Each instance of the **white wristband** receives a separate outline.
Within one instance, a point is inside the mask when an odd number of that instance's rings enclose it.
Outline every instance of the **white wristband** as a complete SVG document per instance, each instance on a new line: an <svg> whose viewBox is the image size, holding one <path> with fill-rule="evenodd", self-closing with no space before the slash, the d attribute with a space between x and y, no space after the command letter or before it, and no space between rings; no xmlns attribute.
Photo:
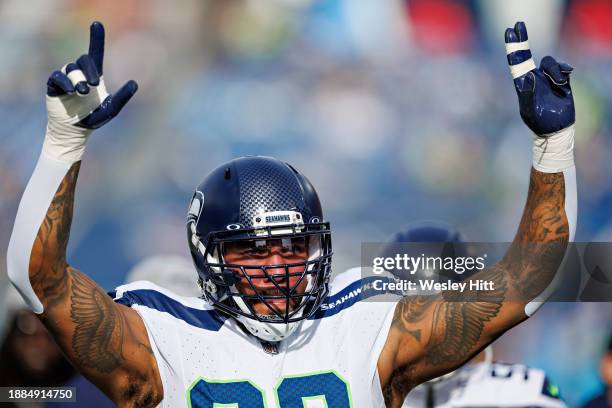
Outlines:
<svg viewBox="0 0 612 408"><path fill-rule="evenodd" d="M69 163L73 163L80 160L84 152L88 136L92 133L92 130L76 126L80 121L99 107L108 96L103 77L100 77L99 85L90 87L89 93L84 95L77 94L56 96L46 96L46 103L48 115L48 123L42 151L48 156L57 160ZM75 83L85 78L81 71L73 71L67 75Z"/></svg>
<svg viewBox="0 0 612 408"><path fill-rule="evenodd" d="M555 173L562 172L574 166L574 143L575 125L572 125L562 130L549 135L540 136L536 135L533 136L533 167L540 172L549 173Z"/></svg>
<svg viewBox="0 0 612 408"><path fill-rule="evenodd" d="M65 124L49 121L47 124L47 128L42 150L48 157L71 164L80 160L85 150L87 138L92 131L87 129Z"/></svg>

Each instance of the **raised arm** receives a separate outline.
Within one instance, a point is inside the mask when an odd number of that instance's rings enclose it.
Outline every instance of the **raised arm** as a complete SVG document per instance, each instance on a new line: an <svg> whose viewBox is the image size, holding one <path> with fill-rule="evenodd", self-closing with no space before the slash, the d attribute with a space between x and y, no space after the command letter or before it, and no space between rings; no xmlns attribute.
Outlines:
<svg viewBox="0 0 612 408"><path fill-rule="evenodd" d="M137 89L135 81L129 81L114 95L107 94L102 75L102 65L104 49L104 27L98 22L92 24L89 53L51 75L47 84L48 127L41 155L20 203L8 250L7 259L9 278L36 314L37 313L66 355L77 369L102 389L118 406L153 406L162 399L161 382L143 321L134 310L116 303L86 275L68 265L66 258L66 250L69 238L76 184L85 143L92 130L105 124L118 114Z"/></svg>
<svg viewBox="0 0 612 408"><path fill-rule="evenodd" d="M507 330L524 320L537 309L553 289L552 282L564 256L567 243L572 237L576 219L576 186L573 157L574 109L569 80L570 67L549 57L544 58L539 69L535 68L527 42L527 32L524 23L517 23L514 28L506 30L506 49L518 96L522 118L534 133L533 159L527 200L516 236L502 260L490 268L474 275L471 280L493 281L493 290L468 290L461 293L406 297L398 303L387 341L379 360L378 368L387 406L400 406L408 391L420 383L448 372L463 364Z"/></svg>

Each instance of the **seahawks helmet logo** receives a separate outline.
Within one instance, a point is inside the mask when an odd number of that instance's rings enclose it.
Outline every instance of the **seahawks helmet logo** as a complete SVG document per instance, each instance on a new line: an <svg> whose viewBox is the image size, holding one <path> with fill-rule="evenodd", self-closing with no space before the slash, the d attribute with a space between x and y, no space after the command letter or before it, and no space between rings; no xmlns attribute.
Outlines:
<svg viewBox="0 0 612 408"><path fill-rule="evenodd" d="M191 201L187 217L188 222L194 222L197 224L203 208L204 200L204 196L202 192L198 190L196 190Z"/></svg>

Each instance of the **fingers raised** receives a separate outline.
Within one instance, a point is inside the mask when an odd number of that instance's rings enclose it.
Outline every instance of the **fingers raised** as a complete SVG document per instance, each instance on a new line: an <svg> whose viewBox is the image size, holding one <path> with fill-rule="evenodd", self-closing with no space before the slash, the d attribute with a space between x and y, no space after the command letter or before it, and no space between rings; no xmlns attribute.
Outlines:
<svg viewBox="0 0 612 408"><path fill-rule="evenodd" d="M95 86L99 85L99 80L100 80L99 76L93 60L89 55L85 54L77 59L76 63L79 68L83 73L89 85Z"/></svg>
<svg viewBox="0 0 612 408"><path fill-rule="evenodd" d="M530 71L536 68L535 64L533 60L528 41L528 36L526 27L524 22L517 22L514 27L506 29L505 34L505 41L507 58L513 78L516 79L524 75Z"/></svg>
<svg viewBox="0 0 612 408"><path fill-rule="evenodd" d="M101 22L96 21L91 24L90 29L90 39L88 55L92 58L94 64L99 76L103 76L103 66L104 50L105 32L104 27Z"/></svg>
<svg viewBox="0 0 612 408"><path fill-rule="evenodd" d="M573 69L570 65L557 62L552 56L546 56L541 60L540 68L552 84L558 89L564 90L566 93L570 91L569 82L571 73Z"/></svg>
<svg viewBox="0 0 612 408"><path fill-rule="evenodd" d="M70 63L65 66L64 70L67 76L70 80L76 89L77 93L84 95L89 93L89 88L87 84L87 81L85 76L76 63Z"/></svg>
<svg viewBox="0 0 612 408"><path fill-rule="evenodd" d="M136 81L131 80L125 84L113 95L107 97L100 106L96 109L88 116L79 122L81 126L91 129L96 129L104 125L117 115L136 92L138 88Z"/></svg>
<svg viewBox="0 0 612 408"><path fill-rule="evenodd" d="M50 96L58 96L64 94L71 94L75 92L74 86L66 74L56 69L50 76L47 82L47 94Z"/></svg>
<svg viewBox="0 0 612 408"><path fill-rule="evenodd" d="M138 85L133 79L127 82L113 95L111 111L111 115L114 116L118 114L125 105L132 97L138 89Z"/></svg>

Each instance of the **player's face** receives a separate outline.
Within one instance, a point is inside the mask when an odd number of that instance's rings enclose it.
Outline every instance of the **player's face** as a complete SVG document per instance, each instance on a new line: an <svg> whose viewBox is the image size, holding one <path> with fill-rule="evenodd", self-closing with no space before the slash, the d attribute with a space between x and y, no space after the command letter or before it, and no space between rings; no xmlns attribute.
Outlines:
<svg viewBox="0 0 612 408"><path fill-rule="evenodd" d="M289 307L289 313L301 303L299 297L288 300L283 297L285 294L278 286L285 289L289 287L294 293L303 294L308 283L306 277L302 277L306 265L298 265L285 268L281 266L277 267L266 268L267 277L261 268L243 268L249 279L243 277L236 285L237 290L241 293L248 296L256 295L256 291L261 296L278 296L278 299L266 299L267 304L259 300L249 300L251 305L258 315L269 315L274 314L270 308L283 315ZM303 237L292 238L252 240L233 242L226 244L224 248L225 263L259 267L306 262L308 258L308 237ZM233 268L240 275L244 274L240 270Z"/></svg>

